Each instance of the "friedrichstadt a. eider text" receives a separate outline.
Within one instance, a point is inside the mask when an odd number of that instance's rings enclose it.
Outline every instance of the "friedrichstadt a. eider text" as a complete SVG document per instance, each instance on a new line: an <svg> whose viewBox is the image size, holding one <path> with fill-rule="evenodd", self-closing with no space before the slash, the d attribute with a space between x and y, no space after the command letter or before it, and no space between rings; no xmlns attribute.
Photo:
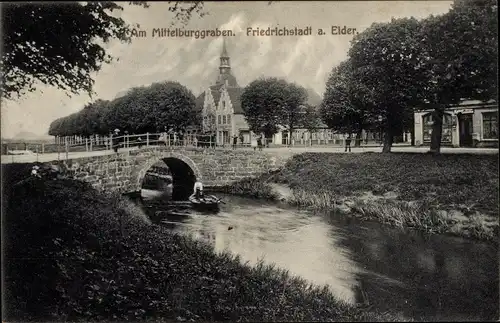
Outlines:
<svg viewBox="0 0 500 323"><path fill-rule="evenodd" d="M145 30L131 29L129 36L134 37L143 38L147 37L158 38L190 38L201 39L219 37L231 37L241 33L241 34L252 37L264 37L269 36L274 37L298 36L327 35L338 35L342 36L347 35L355 35L359 33L355 28L343 25L333 25L327 28L318 28L314 30L312 26L292 27L248 27L241 32L236 33L232 30L215 28L216 29L201 29L197 30L178 28L153 28L149 31Z"/></svg>

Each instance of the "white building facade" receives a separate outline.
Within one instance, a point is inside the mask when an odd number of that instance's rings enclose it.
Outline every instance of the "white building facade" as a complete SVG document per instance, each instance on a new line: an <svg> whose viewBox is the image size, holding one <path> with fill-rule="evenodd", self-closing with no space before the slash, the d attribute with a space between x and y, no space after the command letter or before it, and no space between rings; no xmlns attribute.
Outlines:
<svg viewBox="0 0 500 323"><path fill-rule="evenodd" d="M442 137L441 144L445 146L460 147L498 147L498 104L493 101L488 102L472 101L464 101L458 105L448 108L445 112L443 119ZM430 145L433 121L433 110L420 110L414 114L415 145L420 146Z"/></svg>

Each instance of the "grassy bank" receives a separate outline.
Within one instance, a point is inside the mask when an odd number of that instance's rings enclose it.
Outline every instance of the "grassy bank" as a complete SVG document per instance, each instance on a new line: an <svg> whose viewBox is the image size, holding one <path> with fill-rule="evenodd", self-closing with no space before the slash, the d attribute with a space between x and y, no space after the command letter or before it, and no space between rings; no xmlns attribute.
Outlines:
<svg viewBox="0 0 500 323"><path fill-rule="evenodd" d="M394 317L374 313L360 307L350 306L338 301L327 289L309 285L306 281L290 276L286 272L263 264L253 267L241 263L239 259L228 254L218 254L208 245L185 236L174 235L162 227L150 224L140 209L119 197L101 195L84 183L67 180L29 180L11 187L7 186L4 204L4 234L5 294L4 321L49 321L138 320L161 321L183 320L278 321L386 320ZM11 174L3 178L13 183L21 176Z"/></svg>
<svg viewBox="0 0 500 323"><path fill-rule="evenodd" d="M270 184L279 184L291 189L293 194L286 198L289 203L302 206L346 213L365 219L370 219L400 227L410 227L433 233L446 233L485 240L494 240L498 235L498 156L480 155L450 155L434 156L426 154L377 154L373 153L357 154L341 154L308 153L292 157L283 169L273 174L267 174L257 179L248 179L225 188L225 192L253 196L260 195L274 200L276 193Z"/></svg>

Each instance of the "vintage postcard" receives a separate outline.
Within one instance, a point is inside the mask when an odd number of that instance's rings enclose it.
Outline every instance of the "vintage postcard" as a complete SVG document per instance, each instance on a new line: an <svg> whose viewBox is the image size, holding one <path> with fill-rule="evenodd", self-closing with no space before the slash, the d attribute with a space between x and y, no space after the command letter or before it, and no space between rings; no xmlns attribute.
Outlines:
<svg viewBox="0 0 500 323"><path fill-rule="evenodd" d="M449 1L321 1L7 2L1 4L1 44L2 284L2 320L6 322L53 321L132 321L136 322L209 321L491 321L499 319L498 37L497 0L453 0Z"/></svg>

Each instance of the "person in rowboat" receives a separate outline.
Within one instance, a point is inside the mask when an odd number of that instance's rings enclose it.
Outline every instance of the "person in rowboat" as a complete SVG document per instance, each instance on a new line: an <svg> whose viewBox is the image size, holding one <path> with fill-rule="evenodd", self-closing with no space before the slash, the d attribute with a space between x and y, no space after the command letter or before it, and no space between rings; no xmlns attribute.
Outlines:
<svg viewBox="0 0 500 323"><path fill-rule="evenodd" d="M196 198L201 199L199 198L204 198L203 189L203 185L200 181L196 181L194 185L194 194Z"/></svg>
<svg viewBox="0 0 500 323"><path fill-rule="evenodd" d="M40 168L40 167L36 165L32 167L31 175L38 178L41 178L41 176L39 172Z"/></svg>

